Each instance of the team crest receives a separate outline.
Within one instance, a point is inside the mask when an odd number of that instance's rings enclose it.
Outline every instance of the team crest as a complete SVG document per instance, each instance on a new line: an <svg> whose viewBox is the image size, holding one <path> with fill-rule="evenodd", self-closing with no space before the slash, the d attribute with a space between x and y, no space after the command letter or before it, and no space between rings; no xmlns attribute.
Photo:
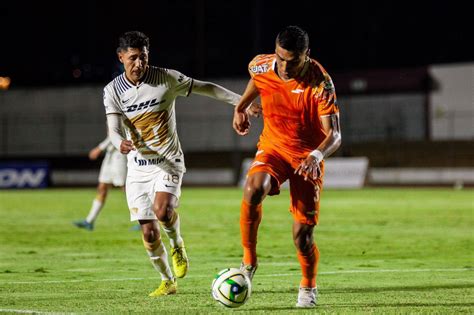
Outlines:
<svg viewBox="0 0 474 315"><path fill-rule="evenodd" d="M330 77L326 76L325 77L325 81L324 79L325 86L324 84L324 89L328 91L333 92L335 91L335 87Z"/></svg>

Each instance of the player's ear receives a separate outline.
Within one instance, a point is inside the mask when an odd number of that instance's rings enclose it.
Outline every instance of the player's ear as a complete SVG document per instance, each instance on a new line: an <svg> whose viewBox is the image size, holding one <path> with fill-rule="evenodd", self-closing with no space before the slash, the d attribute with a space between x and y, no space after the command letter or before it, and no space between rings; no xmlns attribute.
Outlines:
<svg viewBox="0 0 474 315"><path fill-rule="evenodd" d="M309 58L310 54L310 48L308 48L306 52L306 56L308 56Z"/></svg>
<svg viewBox="0 0 474 315"><path fill-rule="evenodd" d="M119 60L123 65L123 53L120 51L118 51L117 54Z"/></svg>

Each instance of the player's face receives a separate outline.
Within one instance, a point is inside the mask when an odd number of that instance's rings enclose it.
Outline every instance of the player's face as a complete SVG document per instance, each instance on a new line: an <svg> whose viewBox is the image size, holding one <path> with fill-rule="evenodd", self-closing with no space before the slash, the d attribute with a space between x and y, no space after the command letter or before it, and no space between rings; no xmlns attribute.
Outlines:
<svg viewBox="0 0 474 315"><path fill-rule="evenodd" d="M285 49L276 44L276 50L275 48L276 57L276 61L278 69L278 75L284 80L288 80L297 77L302 70L304 66L307 55L307 53L298 54L294 52Z"/></svg>
<svg viewBox="0 0 474 315"><path fill-rule="evenodd" d="M124 66L126 76L133 84L137 84L143 76L147 67L148 63L148 48L144 47L140 49L138 48L133 48L129 47L126 51L120 51L118 54L119 59Z"/></svg>

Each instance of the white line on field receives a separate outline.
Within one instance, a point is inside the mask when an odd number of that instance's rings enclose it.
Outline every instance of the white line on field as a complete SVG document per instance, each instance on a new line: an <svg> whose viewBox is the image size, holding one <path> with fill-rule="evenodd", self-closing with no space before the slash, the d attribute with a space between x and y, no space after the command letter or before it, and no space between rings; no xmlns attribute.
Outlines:
<svg viewBox="0 0 474 315"><path fill-rule="evenodd" d="M368 273L397 273L406 272L410 273L427 272L459 272L474 271L474 268L455 268L453 269L385 269L363 270L345 270L335 271L319 272L318 275L330 275L345 274ZM159 279L161 277L152 277L140 278L136 277L134 278L120 278L98 279L88 279L66 280L56 280L34 281L0 281L0 285L17 284L45 284L68 283L91 282L107 282L130 281L135 281L155 279ZM258 277L273 277L298 276L298 271L293 273L269 274L258 274ZM205 275L190 275L186 278L206 278L211 277L207 274Z"/></svg>
<svg viewBox="0 0 474 315"><path fill-rule="evenodd" d="M9 309L0 309L0 313L18 313L35 314L43 314L47 312L36 311L34 310L27 310Z"/></svg>

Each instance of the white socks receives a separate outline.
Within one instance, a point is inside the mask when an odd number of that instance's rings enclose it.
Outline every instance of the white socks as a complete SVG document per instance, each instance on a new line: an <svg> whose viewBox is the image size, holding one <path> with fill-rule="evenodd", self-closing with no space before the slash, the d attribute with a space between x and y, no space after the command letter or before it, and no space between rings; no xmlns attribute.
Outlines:
<svg viewBox="0 0 474 315"><path fill-rule="evenodd" d="M183 240L180 233L180 220L179 216L177 212L173 212L175 213L173 217L170 221L170 225L166 226L164 222L160 222L160 224L169 239L171 247L174 248L179 247L183 245Z"/></svg>
<svg viewBox="0 0 474 315"><path fill-rule="evenodd" d="M90 223L94 223L100 212L103 207L104 203L96 199L93 200L92 206L86 219L87 222Z"/></svg>
<svg viewBox="0 0 474 315"><path fill-rule="evenodd" d="M169 266L167 252L162 241L160 239L160 244L154 251L146 250L150 258L150 260L153 266L161 275L162 280L171 280L173 279L173 275Z"/></svg>

